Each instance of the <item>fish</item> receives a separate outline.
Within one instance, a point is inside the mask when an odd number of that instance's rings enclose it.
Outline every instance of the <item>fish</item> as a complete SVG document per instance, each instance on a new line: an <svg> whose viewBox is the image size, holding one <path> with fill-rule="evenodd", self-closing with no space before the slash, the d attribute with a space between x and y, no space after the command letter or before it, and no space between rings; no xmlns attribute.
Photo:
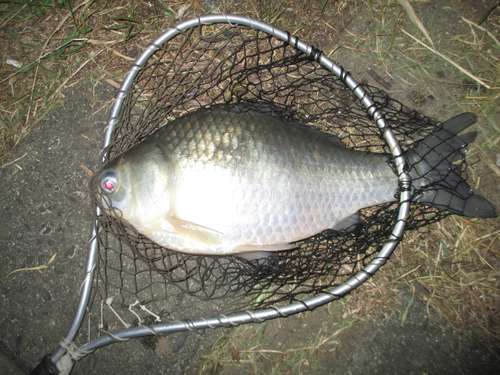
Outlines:
<svg viewBox="0 0 500 375"><path fill-rule="evenodd" d="M296 248L295 242L308 238L328 229L347 230L359 223L359 210L397 200L398 179L391 162L391 155L350 149L337 137L297 122L288 121L269 113L226 106L219 106L190 112L171 121L137 144L105 164L98 176L98 184L105 212L125 222L160 246L184 253L202 255L239 255L248 259L264 258L273 252ZM413 192L421 192L417 198L419 204L429 205L468 217L489 218L498 216L494 205L483 197L473 193L467 182L462 179L462 168L457 162L464 158L463 150L476 138L476 132L457 135L478 120L475 114L465 113L448 120L405 153Z"/></svg>

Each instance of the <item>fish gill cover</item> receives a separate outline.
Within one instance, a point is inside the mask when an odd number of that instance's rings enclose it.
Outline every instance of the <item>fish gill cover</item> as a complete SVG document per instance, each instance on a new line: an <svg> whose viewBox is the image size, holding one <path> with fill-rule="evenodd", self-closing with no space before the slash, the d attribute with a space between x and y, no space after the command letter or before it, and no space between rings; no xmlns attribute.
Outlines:
<svg viewBox="0 0 500 375"><path fill-rule="evenodd" d="M203 25L181 33L157 50L136 77L122 107L110 146L104 150L105 160L110 160L143 140L168 121L201 108L208 108L218 104L232 105L265 113L314 127L339 137L347 147L364 151L390 153L377 128L367 116L366 110L352 92L343 82L306 55L288 44L260 31L236 25ZM390 236L398 211L398 202L361 210L359 224L351 231L328 230L296 244L298 249L276 253L269 262L255 263L233 256L224 257L189 255L162 248L137 232L134 228L109 215L101 214L97 219L102 227L98 234L100 260L97 281L99 288L94 288L94 302L102 306L114 304L115 308L123 308L121 313L138 322L158 319L171 320L188 318L175 310L189 311L190 317L266 307L276 304L298 301L341 284L370 262ZM363 88L381 111L403 149L408 151L414 143L430 134L439 123L408 109L379 89L362 83ZM415 204L407 224L407 229L419 229L450 214L431 207ZM91 184L94 205L102 207L102 198L99 193L98 178L94 177ZM459 173L463 175L466 165L462 155ZM103 314L114 315L114 310ZM130 308L140 305L141 309Z"/></svg>

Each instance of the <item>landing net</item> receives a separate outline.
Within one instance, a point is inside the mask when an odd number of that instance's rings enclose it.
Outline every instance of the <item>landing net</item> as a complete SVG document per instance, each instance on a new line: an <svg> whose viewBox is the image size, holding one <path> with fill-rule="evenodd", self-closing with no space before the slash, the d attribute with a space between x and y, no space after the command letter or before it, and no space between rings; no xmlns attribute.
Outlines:
<svg viewBox="0 0 500 375"><path fill-rule="evenodd" d="M141 141L169 120L200 108L223 104L245 103L256 110L265 111L272 105L281 117L315 127L338 136L349 147L363 151L391 153L390 149L354 90L346 85L345 78L339 78L318 63L321 52L313 48L311 55L298 50L296 38L283 41L266 32L232 22L220 24L198 24L183 30L175 30L168 41L148 47L152 54L139 60L126 78L128 89L118 95L123 100L111 121L114 131L103 153L103 161L109 160ZM98 277L92 300L100 329L120 328L124 323L134 325L224 314L242 310L252 310L301 301L343 284L371 262L389 239L397 220L400 202L362 210L360 224L349 232L329 230L298 243L297 250L278 252L271 265L261 266L234 256L216 257L187 255L160 247L125 224L99 211L97 240L99 248ZM413 143L429 134L438 123L407 108L377 88L363 83L359 85L380 111L403 150L407 150ZM447 213L429 207L414 205L405 228L416 229L443 218ZM100 201L95 177L91 185L95 207Z"/></svg>

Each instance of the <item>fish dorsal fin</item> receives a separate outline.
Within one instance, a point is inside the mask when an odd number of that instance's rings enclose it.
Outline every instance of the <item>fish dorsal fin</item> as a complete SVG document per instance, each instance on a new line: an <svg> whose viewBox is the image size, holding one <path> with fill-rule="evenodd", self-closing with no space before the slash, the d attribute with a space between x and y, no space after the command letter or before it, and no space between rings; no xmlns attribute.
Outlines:
<svg viewBox="0 0 500 375"><path fill-rule="evenodd" d="M166 216L161 222L161 229L181 237L189 239L194 242L209 246L220 246L222 243L222 234L215 230L192 222L169 216Z"/></svg>

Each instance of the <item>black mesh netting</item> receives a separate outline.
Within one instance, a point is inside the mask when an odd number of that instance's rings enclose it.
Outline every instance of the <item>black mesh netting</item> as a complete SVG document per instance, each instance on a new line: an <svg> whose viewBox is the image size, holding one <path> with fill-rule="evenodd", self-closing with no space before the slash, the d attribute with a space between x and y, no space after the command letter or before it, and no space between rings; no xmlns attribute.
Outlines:
<svg viewBox="0 0 500 375"><path fill-rule="evenodd" d="M337 135L350 147L371 152L390 153L377 128L366 115L366 110L343 82L310 58L289 45L263 32L235 25L196 26L176 36L152 55L135 79L122 107L111 145L105 151L107 161L140 141L171 119L190 111L220 103L249 103L257 110L266 110L271 103L283 117L314 126ZM329 230L301 242L297 250L276 253L271 265L260 266L236 257L212 257L188 255L161 248L126 225L107 215L98 216L100 228L98 237L101 259L98 276L101 303L118 305L138 317L159 315L169 320L217 313L228 313L237 309L249 309L300 300L339 285L370 261L389 237L397 216L398 204L387 204L364 210L361 214L362 223L350 232ZM413 142L429 134L437 123L406 108L379 89L363 84L364 88L383 114L403 149L408 149ZM417 228L442 218L447 214L428 207L417 206L413 211L406 228ZM92 189L96 203L98 199L95 177Z"/></svg>

